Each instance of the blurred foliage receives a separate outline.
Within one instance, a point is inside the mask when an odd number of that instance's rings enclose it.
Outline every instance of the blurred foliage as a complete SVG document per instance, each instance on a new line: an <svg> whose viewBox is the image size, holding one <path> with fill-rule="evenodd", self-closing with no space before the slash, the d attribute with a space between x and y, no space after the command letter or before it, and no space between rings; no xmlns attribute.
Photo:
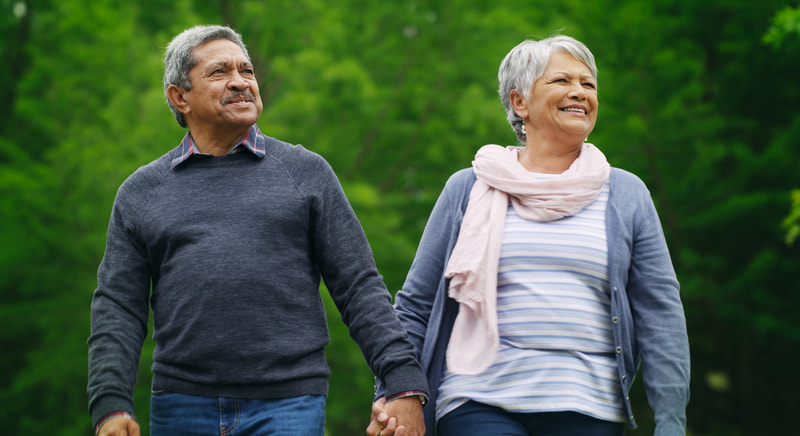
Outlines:
<svg viewBox="0 0 800 436"><path fill-rule="evenodd" d="M788 6L776 13L772 20L772 24L763 38L764 42L779 48L787 38L794 38L795 44L800 36L800 7L789 7Z"/></svg>
<svg viewBox="0 0 800 436"><path fill-rule="evenodd" d="M777 12L773 18L771 26L763 38L764 43L771 45L776 49L780 49L784 48L787 52L796 53L800 48L800 7L787 7ZM792 208L789 214L784 220L784 227L786 230L786 242L791 246L800 234L800 189L793 189L791 193L792 204ZM789 41L787 45L791 44L791 48L786 49L784 43Z"/></svg>
<svg viewBox="0 0 800 436"><path fill-rule="evenodd" d="M792 211L784 220L784 226L787 230L786 240L787 244L792 245L798 236L800 236L800 189L795 189L791 191L792 205Z"/></svg>
<svg viewBox="0 0 800 436"><path fill-rule="evenodd" d="M175 147L183 134L166 107L161 88L163 47L179 31L197 23L227 23L242 33L254 59L265 108L258 125L269 135L306 146L326 157L338 173L370 239L379 268L391 290L400 289L430 209L450 173L469 165L476 150L485 143L513 144L514 139L496 95L496 68L509 49L525 38L541 38L560 30L585 42L597 56L601 113L591 141L603 149L612 164L637 173L649 186L659 209L681 283L692 345L693 376L688 428L693 436L789 434L795 430L791 420L800 403L792 388L800 385L796 364L800 342L800 250L783 242L797 225L798 204L788 219L786 192L799 186L800 107L798 8L789 1L660 0L488 2L478 0L365 2L354 0L237 1L155 0L120 2L109 0L0 0L0 97L0 284L0 342L4 350L0 362L0 416L7 434L82 435L91 432L85 390L89 306L111 206L117 187L133 170ZM327 351L332 371L327 425L330 436L363 434L372 395L372 376L323 289L329 313L331 344ZM152 342L146 342L134 400L146 435ZM633 398L643 434L652 433L652 416L639 383Z"/></svg>

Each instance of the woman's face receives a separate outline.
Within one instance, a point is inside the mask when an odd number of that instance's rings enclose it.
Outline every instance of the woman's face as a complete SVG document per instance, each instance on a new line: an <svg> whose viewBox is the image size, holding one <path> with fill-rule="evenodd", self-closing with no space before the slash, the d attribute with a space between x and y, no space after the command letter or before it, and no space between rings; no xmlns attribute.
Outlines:
<svg viewBox="0 0 800 436"><path fill-rule="evenodd" d="M542 76L534 82L527 104L529 111L527 121L528 136L534 135L544 138L555 138L561 140L584 140L593 129L597 116L598 103L596 83L589 68L570 54L563 52L553 52Z"/></svg>

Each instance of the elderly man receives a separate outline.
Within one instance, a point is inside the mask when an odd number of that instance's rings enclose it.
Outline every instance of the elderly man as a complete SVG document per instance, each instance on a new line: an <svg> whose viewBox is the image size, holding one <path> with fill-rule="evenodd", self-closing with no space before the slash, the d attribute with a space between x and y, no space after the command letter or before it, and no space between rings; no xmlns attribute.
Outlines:
<svg viewBox="0 0 800 436"><path fill-rule="evenodd" d="M166 98L179 124L189 130L178 147L133 173L120 187L111 214L105 253L98 271L98 286L93 295L91 333L89 340L89 407L97 435L136 435L140 432L133 413L133 389L150 309L154 316L154 354L150 422L152 435L225 434L323 435L328 369L323 350L329 339L319 287L321 277L375 375L387 386L388 412L407 435L423 435L422 405L427 398L427 382L406 335L391 306L389 294L377 270L366 237L329 164L317 154L263 135L255 124L263 108L250 57L240 35L225 26L197 26L177 35L166 49L164 83Z"/></svg>

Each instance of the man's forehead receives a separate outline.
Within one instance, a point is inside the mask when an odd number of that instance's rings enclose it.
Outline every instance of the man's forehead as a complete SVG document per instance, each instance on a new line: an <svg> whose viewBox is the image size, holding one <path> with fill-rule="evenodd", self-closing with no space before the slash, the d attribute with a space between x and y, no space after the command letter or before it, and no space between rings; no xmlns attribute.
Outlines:
<svg viewBox="0 0 800 436"><path fill-rule="evenodd" d="M225 62L227 63L234 62L237 64L250 63L242 50L238 45L231 41L226 39L219 39L206 42L196 47L192 50L193 54L197 56L200 63L212 63Z"/></svg>

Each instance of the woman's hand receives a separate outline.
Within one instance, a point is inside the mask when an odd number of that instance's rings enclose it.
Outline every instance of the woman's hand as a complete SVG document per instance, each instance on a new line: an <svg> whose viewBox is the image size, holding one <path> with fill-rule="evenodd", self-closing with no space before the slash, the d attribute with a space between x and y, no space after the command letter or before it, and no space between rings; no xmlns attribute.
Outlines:
<svg viewBox="0 0 800 436"><path fill-rule="evenodd" d="M371 420L366 430L366 434L369 436L391 436L395 434L396 428L396 418L392 417L390 418L385 409L386 399L382 396L372 404ZM398 433L400 436L402 433Z"/></svg>

